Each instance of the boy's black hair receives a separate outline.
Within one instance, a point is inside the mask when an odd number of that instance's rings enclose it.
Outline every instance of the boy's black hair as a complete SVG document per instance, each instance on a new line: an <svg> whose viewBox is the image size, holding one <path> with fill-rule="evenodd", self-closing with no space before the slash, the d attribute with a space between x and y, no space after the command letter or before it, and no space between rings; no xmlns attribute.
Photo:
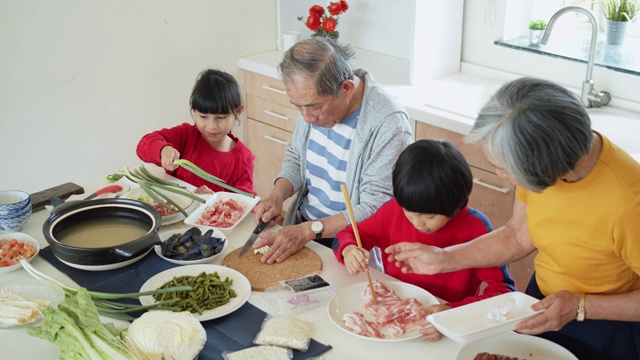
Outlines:
<svg viewBox="0 0 640 360"><path fill-rule="evenodd" d="M401 207L414 213L444 215L451 218L460 210L466 206L473 186L471 170L464 157L454 145L445 140L423 139L409 145L400 155L395 164L393 171L393 188L394 196Z"/></svg>
<svg viewBox="0 0 640 360"><path fill-rule="evenodd" d="M198 78L194 86L190 99L190 105L192 111L196 110L201 113L206 114L235 114L237 109L242 105L242 98L239 86L235 78L231 75L223 71L208 69L199 74Z"/></svg>

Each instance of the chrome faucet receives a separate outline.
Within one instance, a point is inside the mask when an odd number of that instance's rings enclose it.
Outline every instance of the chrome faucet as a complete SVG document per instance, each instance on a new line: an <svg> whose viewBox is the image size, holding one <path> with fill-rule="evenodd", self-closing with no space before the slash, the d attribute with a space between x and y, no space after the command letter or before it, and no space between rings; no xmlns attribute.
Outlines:
<svg viewBox="0 0 640 360"><path fill-rule="evenodd" d="M586 77L582 85L581 100L586 107L599 107L607 105L611 99L610 93L605 91L601 92L597 91L594 87L592 76L595 59L598 31L598 25L596 19L590 10L579 6L566 6L557 11L550 19L540 44L546 45L556 20L565 13L575 11L585 14L590 20L592 27L592 31L587 66Z"/></svg>

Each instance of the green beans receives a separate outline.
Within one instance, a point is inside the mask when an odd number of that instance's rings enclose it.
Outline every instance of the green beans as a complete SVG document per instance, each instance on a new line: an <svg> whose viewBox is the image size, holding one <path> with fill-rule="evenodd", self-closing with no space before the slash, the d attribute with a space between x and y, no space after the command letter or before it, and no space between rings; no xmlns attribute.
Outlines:
<svg viewBox="0 0 640 360"><path fill-rule="evenodd" d="M189 286L193 289L189 291L179 291L156 294L152 297L158 302L174 299L179 299L171 303L171 307L176 307L184 311L201 314L206 310L210 310L228 303L233 298L237 296L236 292L231 287L233 280L227 277L222 281L217 272L211 273L201 272L198 276L187 275L176 277L162 285L158 290L180 286Z"/></svg>
<svg viewBox="0 0 640 360"><path fill-rule="evenodd" d="M255 198L255 195L241 190L226 184L224 181L206 172L191 162L185 159L179 159L174 161L174 164L178 165L198 176L203 179L229 190L239 194L247 196L251 198Z"/></svg>

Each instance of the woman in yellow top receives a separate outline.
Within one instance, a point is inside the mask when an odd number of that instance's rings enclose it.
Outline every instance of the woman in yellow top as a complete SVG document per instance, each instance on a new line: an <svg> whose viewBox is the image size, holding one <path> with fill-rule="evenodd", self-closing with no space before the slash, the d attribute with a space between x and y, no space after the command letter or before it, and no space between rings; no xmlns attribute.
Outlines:
<svg viewBox="0 0 640 360"><path fill-rule="evenodd" d="M416 243L400 243L386 248L386 254L405 272L431 274L498 265L523 258L537 249L534 265L535 270L526 292L540 299L532 308L543 312L529 320L519 323L516 330L521 333L538 335L564 346L580 359L640 359L640 164L604 136L592 130L589 115L577 96L560 86L541 79L522 78L504 85L482 109L466 141L481 144L490 162L495 165L498 175L509 179L518 186L512 217L506 225L471 242L441 249Z"/></svg>

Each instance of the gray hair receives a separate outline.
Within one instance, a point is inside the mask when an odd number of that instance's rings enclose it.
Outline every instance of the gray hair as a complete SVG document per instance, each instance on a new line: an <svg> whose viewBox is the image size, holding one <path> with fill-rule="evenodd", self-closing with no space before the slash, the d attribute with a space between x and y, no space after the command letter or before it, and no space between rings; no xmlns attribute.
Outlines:
<svg viewBox="0 0 640 360"><path fill-rule="evenodd" d="M316 37L304 40L297 43L285 52L283 59L279 65L278 70L282 76L283 80L285 84L294 82L301 77L313 79L316 85L316 91L318 95L331 95L338 98L342 83L346 80L353 80L355 75L350 59L354 56L353 50L347 45L342 45L335 40L327 39L323 37Z"/></svg>
<svg viewBox="0 0 640 360"><path fill-rule="evenodd" d="M464 140L468 143L478 143L482 145L487 154L502 166L522 186L537 193L554 184L561 177L573 170L580 159L589 153L593 138L590 118L579 97L563 87L545 80L532 78L521 78L503 85L482 108L471 131Z"/></svg>

